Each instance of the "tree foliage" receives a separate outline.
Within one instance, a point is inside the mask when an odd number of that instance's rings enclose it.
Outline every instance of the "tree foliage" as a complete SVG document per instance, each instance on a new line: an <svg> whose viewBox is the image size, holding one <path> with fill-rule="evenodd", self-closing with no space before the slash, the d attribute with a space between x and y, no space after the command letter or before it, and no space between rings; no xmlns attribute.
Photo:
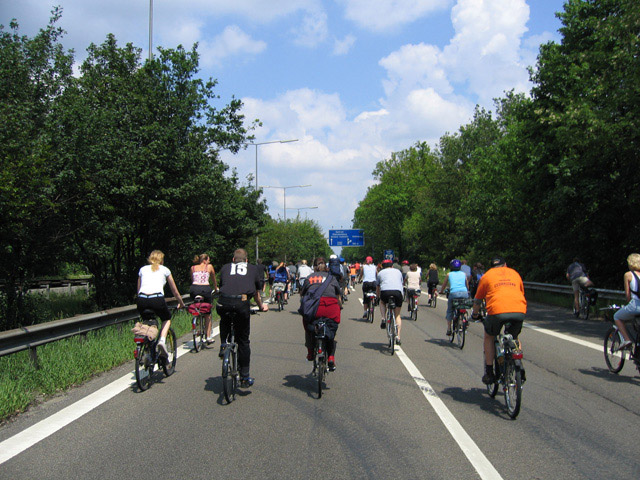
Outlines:
<svg viewBox="0 0 640 480"><path fill-rule="evenodd" d="M259 254L265 264L271 261L289 261L296 262L305 258L311 266L313 259L320 256L327 258L332 253L318 223L312 220L298 218L294 219L280 220L270 219L260 234L259 239Z"/></svg>

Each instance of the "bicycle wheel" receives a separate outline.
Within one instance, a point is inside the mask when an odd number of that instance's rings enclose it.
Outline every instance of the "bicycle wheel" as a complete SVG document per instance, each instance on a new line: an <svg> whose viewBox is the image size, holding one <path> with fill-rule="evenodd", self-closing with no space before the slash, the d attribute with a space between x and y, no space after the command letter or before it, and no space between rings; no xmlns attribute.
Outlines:
<svg viewBox="0 0 640 480"><path fill-rule="evenodd" d="M604 345L604 353L605 361L610 372L618 374L623 367L625 361L626 353L624 350L620 351L619 348L621 344L620 335L618 331L615 327L611 327L605 336Z"/></svg>
<svg viewBox="0 0 640 480"><path fill-rule="evenodd" d="M176 336L174 330L170 327L166 340L166 346L168 354L167 358L162 362L162 366L164 373L167 377L172 375L175 370L175 366L177 362L177 351L176 353L177 345Z"/></svg>
<svg viewBox="0 0 640 480"><path fill-rule="evenodd" d="M222 369L223 391L227 403L232 403L235 399L238 379L237 376L237 355L235 351L234 345L227 345L223 356Z"/></svg>
<svg viewBox="0 0 640 480"><path fill-rule="evenodd" d="M466 313L461 315L459 319L458 318L456 335L457 339L457 343L458 347L462 350L464 346L465 342L466 332Z"/></svg>
<svg viewBox="0 0 640 480"><path fill-rule="evenodd" d="M494 374L496 379L494 383L488 384L486 385L487 391L490 397L493 398L496 396L498 390L499 382L499 377L500 371L499 366L497 360L494 360ZM484 364L484 355L483 357L483 366Z"/></svg>
<svg viewBox="0 0 640 480"><path fill-rule="evenodd" d="M325 372L326 370L326 355L324 352L324 346L321 347L322 355L316 351L316 366L317 388L318 398L321 398L322 394L322 390Z"/></svg>
<svg viewBox="0 0 640 480"><path fill-rule="evenodd" d="M436 289L434 289L432 295L431 302L431 306L434 308L436 308L437 298L437 293Z"/></svg>
<svg viewBox="0 0 640 480"><path fill-rule="evenodd" d="M506 359L505 370L505 401L509 418L515 419L520 411L522 395L521 370L516 367L514 361L511 359Z"/></svg>
<svg viewBox="0 0 640 480"><path fill-rule="evenodd" d="M135 362L135 372L136 382L140 390L143 391L147 390L151 385L151 381L153 370L153 366L151 360L151 354L149 346L149 343L145 342L137 347L137 352Z"/></svg>
<svg viewBox="0 0 640 480"><path fill-rule="evenodd" d="M203 348L205 335L204 330L204 319L202 316L198 316L195 321L196 322L196 326L193 332L194 350L196 353Z"/></svg>
<svg viewBox="0 0 640 480"><path fill-rule="evenodd" d="M392 355L394 354L395 346L395 335L394 328L395 320L393 317L393 313L389 314L389 310L387 310L387 314L386 325L388 340L388 346L390 349Z"/></svg>
<svg viewBox="0 0 640 480"><path fill-rule="evenodd" d="M454 339L455 339L456 331L458 327L458 320L457 315L455 315L452 321L451 328L451 332L449 335L449 339L450 343L453 343Z"/></svg>
<svg viewBox="0 0 640 480"><path fill-rule="evenodd" d="M590 308L589 299L588 297L585 293L581 298L581 305L580 303L581 310L581 314L582 318L586 320L589 318Z"/></svg>
<svg viewBox="0 0 640 480"><path fill-rule="evenodd" d="M368 319L370 323L373 323L374 319L374 313L375 309L373 305L371 304L374 302L370 302L370 304L368 310Z"/></svg>

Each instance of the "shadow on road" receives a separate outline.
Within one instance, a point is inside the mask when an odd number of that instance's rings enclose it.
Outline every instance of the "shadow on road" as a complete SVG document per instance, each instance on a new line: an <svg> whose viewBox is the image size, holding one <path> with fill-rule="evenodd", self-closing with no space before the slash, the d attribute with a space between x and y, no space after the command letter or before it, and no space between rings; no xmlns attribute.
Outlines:
<svg viewBox="0 0 640 480"><path fill-rule="evenodd" d="M305 375L288 375L284 377L284 381L283 386L297 389L305 393L312 398L316 398L317 381L315 376L310 373ZM329 390L325 382L323 389Z"/></svg>
<svg viewBox="0 0 640 480"><path fill-rule="evenodd" d="M580 372L586 375L601 378L609 382L618 384L623 383L628 383L636 385L640 385L640 379L633 377L625 375L615 374L611 373L608 369L597 367L591 367L591 369L579 369ZM629 367L625 361L625 368L629 368L629 373L634 366L632 361Z"/></svg>
<svg viewBox="0 0 640 480"><path fill-rule="evenodd" d="M390 355L391 352L390 352L388 344L386 340L383 342L377 343L369 342L362 342L360 345L365 348L383 353Z"/></svg>
<svg viewBox="0 0 640 480"><path fill-rule="evenodd" d="M503 393L499 390L495 398L491 398L488 394L485 388L474 388L467 390L457 387L447 387L441 391L441 395L447 395L453 400L460 403L478 405L482 410L507 419L511 420L506 411L503 401Z"/></svg>
<svg viewBox="0 0 640 480"><path fill-rule="evenodd" d="M210 377L206 379L205 384L204 390L212 392L218 396L217 401L218 405L226 405L227 403L224 397L223 388L222 378L220 375L215 377ZM252 393L251 390L245 389L238 389L236 392L236 399L239 397L244 397L249 395Z"/></svg>

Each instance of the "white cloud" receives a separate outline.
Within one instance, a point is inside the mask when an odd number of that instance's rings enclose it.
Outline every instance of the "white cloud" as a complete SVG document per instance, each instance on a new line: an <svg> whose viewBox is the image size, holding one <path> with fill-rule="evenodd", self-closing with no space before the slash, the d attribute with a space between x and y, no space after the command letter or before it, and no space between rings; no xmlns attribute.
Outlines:
<svg viewBox="0 0 640 480"><path fill-rule="evenodd" d="M307 13L304 17L301 24L293 29L294 40L296 44L306 47L314 47L323 42L328 37L327 14L322 10L315 10Z"/></svg>
<svg viewBox="0 0 640 480"><path fill-rule="evenodd" d="M334 45L333 54L338 56L342 55L346 55L351 49L355 43L356 39L353 35L347 35L344 39L340 40L341 39L334 39Z"/></svg>
<svg viewBox="0 0 640 480"><path fill-rule="evenodd" d="M394 29L410 23L435 11L446 8L453 0L336 0L345 7L345 16L362 28L374 31L384 31Z"/></svg>
<svg viewBox="0 0 640 480"><path fill-rule="evenodd" d="M222 60L230 56L249 54L254 55L263 52L267 46L264 41L254 40L237 26L233 25L225 28L223 32L211 41L202 41L199 49L203 66L219 65Z"/></svg>

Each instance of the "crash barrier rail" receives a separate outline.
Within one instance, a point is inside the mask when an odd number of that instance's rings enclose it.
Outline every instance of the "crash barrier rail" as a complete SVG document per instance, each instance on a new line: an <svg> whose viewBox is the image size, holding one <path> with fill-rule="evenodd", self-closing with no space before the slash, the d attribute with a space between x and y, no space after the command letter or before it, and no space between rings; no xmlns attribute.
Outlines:
<svg viewBox="0 0 640 480"><path fill-rule="evenodd" d="M49 298L52 289L57 289L64 288L66 292L71 293L74 288L83 287L88 292L93 279L92 277L85 277L87 278L71 279L42 279L28 282L26 285L26 289L31 292L44 293ZM0 279L0 288L3 288L6 282L2 279Z"/></svg>
<svg viewBox="0 0 640 480"><path fill-rule="evenodd" d="M0 357L28 349L31 360L37 367L37 347L43 345L80 334L85 335L89 332L113 325L124 323L139 318L136 305L129 305L89 314L79 315L68 318L0 332ZM166 298L168 306L174 306L178 303L176 297ZM189 299L189 295L182 295L183 300Z"/></svg>
<svg viewBox="0 0 640 480"><path fill-rule="evenodd" d="M525 292L527 289L540 291L573 295L573 289L571 285L560 285L532 282L524 282ZM625 301L625 292L623 291L602 289L596 288L598 294L598 298L602 298L621 301Z"/></svg>

